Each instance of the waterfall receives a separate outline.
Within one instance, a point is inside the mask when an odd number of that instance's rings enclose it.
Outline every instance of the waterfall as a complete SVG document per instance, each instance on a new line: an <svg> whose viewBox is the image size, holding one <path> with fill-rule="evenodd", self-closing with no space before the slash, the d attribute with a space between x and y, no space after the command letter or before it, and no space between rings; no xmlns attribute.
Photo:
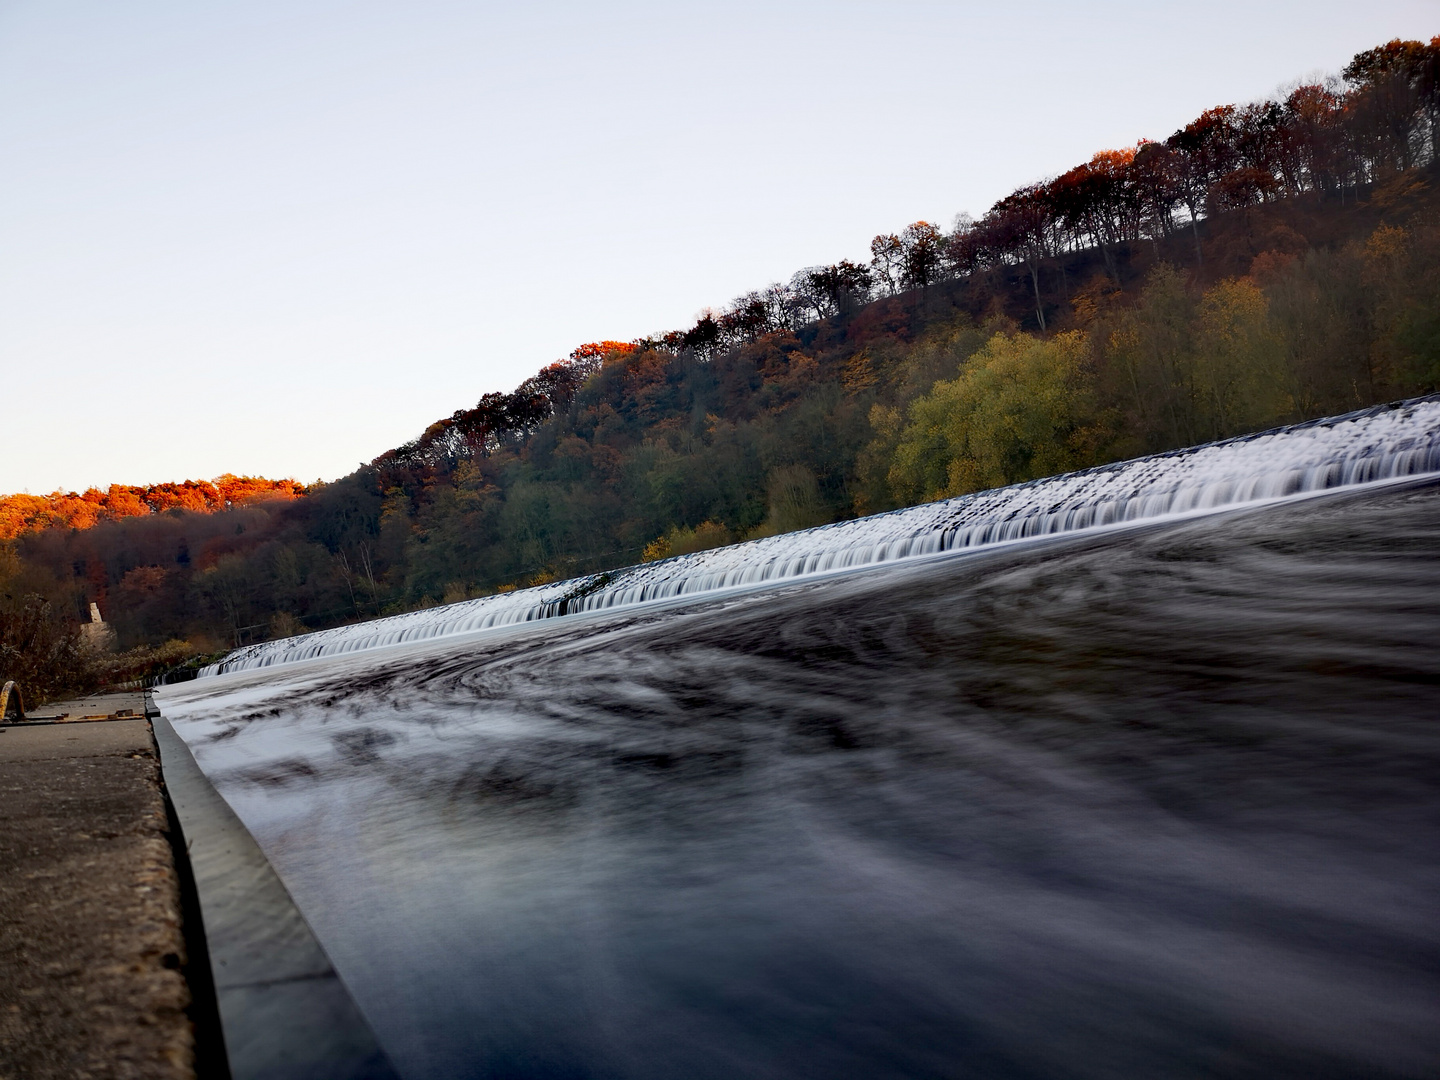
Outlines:
<svg viewBox="0 0 1440 1080"><path fill-rule="evenodd" d="M1436 395L1291 426L660 561L240 648L200 672L202 677L589 611L617 608L1055 534L1169 518L1440 471L1440 395Z"/></svg>

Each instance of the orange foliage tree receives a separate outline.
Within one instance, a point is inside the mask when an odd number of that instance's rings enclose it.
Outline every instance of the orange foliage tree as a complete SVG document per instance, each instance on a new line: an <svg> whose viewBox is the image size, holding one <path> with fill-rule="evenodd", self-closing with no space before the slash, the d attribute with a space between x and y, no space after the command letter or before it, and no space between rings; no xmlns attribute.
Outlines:
<svg viewBox="0 0 1440 1080"><path fill-rule="evenodd" d="M42 497L23 493L0 497L0 539L10 539L27 532L51 528L88 529L101 522L180 509L198 513L212 513L257 500L295 497L306 493L306 486L292 479L274 480L226 473L212 481L183 481L141 486L113 484L106 489L90 488L82 493L58 491Z"/></svg>

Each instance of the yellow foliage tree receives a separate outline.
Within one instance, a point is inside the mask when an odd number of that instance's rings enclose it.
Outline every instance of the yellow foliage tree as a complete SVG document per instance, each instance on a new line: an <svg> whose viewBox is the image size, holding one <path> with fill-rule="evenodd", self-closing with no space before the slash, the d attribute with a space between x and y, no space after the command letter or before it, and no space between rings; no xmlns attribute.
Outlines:
<svg viewBox="0 0 1440 1080"><path fill-rule="evenodd" d="M669 531L646 546L642 555L642 562L649 562L724 546L732 542L732 535L724 525L709 520L693 528L672 527Z"/></svg>
<svg viewBox="0 0 1440 1080"><path fill-rule="evenodd" d="M1206 291L1200 303L1195 338L1195 383L1209 424L1204 436L1223 438L1282 419L1290 408L1279 369L1282 350L1268 324L1268 300L1253 279L1226 279Z"/></svg>
<svg viewBox="0 0 1440 1080"><path fill-rule="evenodd" d="M1096 405L1085 334L1075 331L1044 339L1025 334L997 334L973 356L954 380L937 382L930 393L915 399L895 451L888 477L896 498L903 503L948 497L1051 475L1093 463Z"/></svg>

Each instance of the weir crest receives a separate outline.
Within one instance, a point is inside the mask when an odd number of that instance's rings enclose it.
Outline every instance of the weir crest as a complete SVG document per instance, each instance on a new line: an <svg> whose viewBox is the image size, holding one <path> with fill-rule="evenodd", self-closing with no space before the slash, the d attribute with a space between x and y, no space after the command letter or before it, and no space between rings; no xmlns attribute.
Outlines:
<svg viewBox="0 0 1440 1080"><path fill-rule="evenodd" d="M377 648L578 613L624 607L1031 538L1130 523L1146 522L1440 472L1440 396L1432 396L879 514L607 572L243 647L199 672L203 677Z"/></svg>

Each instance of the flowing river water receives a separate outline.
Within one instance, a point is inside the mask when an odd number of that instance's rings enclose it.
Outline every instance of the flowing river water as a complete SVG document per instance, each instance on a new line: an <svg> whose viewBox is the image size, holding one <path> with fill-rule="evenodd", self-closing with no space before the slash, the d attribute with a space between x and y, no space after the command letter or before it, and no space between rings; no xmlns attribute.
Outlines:
<svg viewBox="0 0 1440 1080"><path fill-rule="evenodd" d="M536 620L759 585L946 552L1025 541L1034 537L1205 514L1224 507L1269 502L1304 494L1440 471L1440 394L1025 483L556 583L388 617L240 648L202 672L211 675L371 649Z"/></svg>
<svg viewBox="0 0 1440 1080"><path fill-rule="evenodd" d="M1433 476L792 580L236 671L162 689L159 704L272 860L405 1078L1434 1077L1440 1072L1440 487Z"/></svg>

